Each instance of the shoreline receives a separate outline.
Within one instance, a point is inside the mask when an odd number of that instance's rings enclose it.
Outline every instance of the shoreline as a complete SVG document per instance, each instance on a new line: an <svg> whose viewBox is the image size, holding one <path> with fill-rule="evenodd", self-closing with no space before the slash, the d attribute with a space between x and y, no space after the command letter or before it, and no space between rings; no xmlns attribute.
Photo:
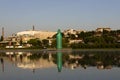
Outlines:
<svg viewBox="0 0 120 80"><path fill-rule="evenodd" d="M111 48L97 49L73 49L69 48L65 48L60 50L54 49L0 49L0 52L38 52L49 51L47 52L51 51L49 52L55 52L59 51L63 52L76 51L120 51L120 48Z"/></svg>

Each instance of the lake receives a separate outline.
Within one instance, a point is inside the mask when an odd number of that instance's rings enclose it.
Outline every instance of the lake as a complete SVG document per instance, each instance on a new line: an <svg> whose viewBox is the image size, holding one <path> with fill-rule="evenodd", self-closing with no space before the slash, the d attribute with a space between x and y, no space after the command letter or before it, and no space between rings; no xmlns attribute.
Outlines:
<svg viewBox="0 0 120 80"><path fill-rule="evenodd" d="M48 51L44 50L40 51L24 51L20 50L22 51L6 51L0 52L0 80L120 80L120 50L80 50L62 51Z"/></svg>

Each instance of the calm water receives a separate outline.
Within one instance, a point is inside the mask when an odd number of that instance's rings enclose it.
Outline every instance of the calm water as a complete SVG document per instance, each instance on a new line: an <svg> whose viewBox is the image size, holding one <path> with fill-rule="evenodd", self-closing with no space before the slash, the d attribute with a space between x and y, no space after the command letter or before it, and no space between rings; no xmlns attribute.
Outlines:
<svg viewBox="0 0 120 80"><path fill-rule="evenodd" d="M44 51L38 51L28 52L24 52L20 51L22 52L0 52L0 80L120 80L120 51L68 51L62 52Z"/></svg>

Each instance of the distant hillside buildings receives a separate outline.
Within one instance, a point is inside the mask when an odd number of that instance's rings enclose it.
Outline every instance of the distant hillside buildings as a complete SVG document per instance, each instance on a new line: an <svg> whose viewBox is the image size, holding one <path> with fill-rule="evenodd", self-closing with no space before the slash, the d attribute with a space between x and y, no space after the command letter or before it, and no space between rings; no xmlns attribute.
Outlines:
<svg viewBox="0 0 120 80"><path fill-rule="evenodd" d="M40 41L47 39L45 40L49 40L49 44L51 44L53 39L53 36L56 35L57 32L43 31L39 30L35 30L35 29L34 25L32 30L30 30L18 32L13 35L8 37L2 41L0 41L0 45L8 46L6 47L8 48L12 48L14 46L12 45L19 46L21 45L21 40L22 42L22 43L26 43L31 39L37 39L42 40ZM78 39L78 35L82 32L86 33L88 31L81 30L67 29L69 30L65 30L62 32L64 35L64 37L69 38L68 41L69 39L69 44L76 43L84 43L83 39L79 37ZM109 33L111 30L111 28L98 28L94 31L94 33L95 31L94 36L101 36L104 31L108 31ZM2 28L2 36L4 39L4 28ZM119 38L120 35L118 34L117 34ZM11 45L12 47L10 47Z"/></svg>

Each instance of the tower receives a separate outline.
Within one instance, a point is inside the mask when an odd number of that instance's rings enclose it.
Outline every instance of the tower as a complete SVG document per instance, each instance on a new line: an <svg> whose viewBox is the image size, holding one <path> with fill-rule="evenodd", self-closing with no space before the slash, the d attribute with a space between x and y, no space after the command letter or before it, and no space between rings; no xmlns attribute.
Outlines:
<svg viewBox="0 0 120 80"><path fill-rule="evenodd" d="M33 32L35 29L34 24L33 26Z"/></svg>
<svg viewBox="0 0 120 80"><path fill-rule="evenodd" d="M2 27L2 32L1 41L5 40L4 39L4 27Z"/></svg>

